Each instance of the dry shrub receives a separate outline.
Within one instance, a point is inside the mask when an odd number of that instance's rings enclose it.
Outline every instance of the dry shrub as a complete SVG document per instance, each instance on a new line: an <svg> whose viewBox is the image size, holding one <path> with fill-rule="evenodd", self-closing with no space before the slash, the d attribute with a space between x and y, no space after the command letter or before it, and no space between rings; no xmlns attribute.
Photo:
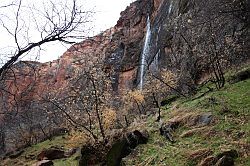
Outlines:
<svg viewBox="0 0 250 166"><path fill-rule="evenodd" d="M194 151L190 151L188 155L187 153L189 160L191 160L195 161L203 159L213 154L213 151L210 149L204 148L206 149L199 149Z"/></svg>
<svg viewBox="0 0 250 166"><path fill-rule="evenodd" d="M176 74L168 70L163 70L158 74L160 75L154 75L153 73L149 73L149 74L145 83L144 90L142 90L146 93L161 93L166 92L170 90L170 87L175 88L177 85L177 78Z"/></svg>
<svg viewBox="0 0 250 166"><path fill-rule="evenodd" d="M129 101L135 101L141 103L145 102L144 101L144 96L140 90L132 90L134 91L129 91L127 95L128 102Z"/></svg>
<svg viewBox="0 0 250 166"><path fill-rule="evenodd" d="M161 72L161 74L163 81L172 87L176 87L177 83L177 78L176 74L168 70L165 70Z"/></svg>
<svg viewBox="0 0 250 166"><path fill-rule="evenodd" d="M90 138L86 133L78 131L71 131L69 136L68 137L67 141L66 139L66 144L68 148L75 148L80 146L78 145L83 145L90 141Z"/></svg>
<svg viewBox="0 0 250 166"><path fill-rule="evenodd" d="M132 109L133 113L135 109L136 111L136 109L140 112L143 107L145 102L145 98L143 92L139 90L133 90L129 91L123 94L123 100L122 98L123 104L123 109L122 107L123 113L123 115L127 115Z"/></svg>
<svg viewBox="0 0 250 166"><path fill-rule="evenodd" d="M201 128L196 128L186 131L185 131L179 136L182 138L187 137L191 137L191 136L204 133L208 133L209 128L207 127L199 127Z"/></svg>
<svg viewBox="0 0 250 166"><path fill-rule="evenodd" d="M107 130L114 128L117 117L116 111L114 109L110 108L105 108L103 112L102 113L102 121L104 129Z"/></svg>

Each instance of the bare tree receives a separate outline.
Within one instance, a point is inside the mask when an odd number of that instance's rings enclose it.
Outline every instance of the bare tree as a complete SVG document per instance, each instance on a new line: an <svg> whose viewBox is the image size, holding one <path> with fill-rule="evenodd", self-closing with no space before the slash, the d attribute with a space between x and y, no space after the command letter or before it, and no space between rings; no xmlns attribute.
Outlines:
<svg viewBox="0 0 250 166"><path fill-rule="evenodd" d="M161 102L167 94L171 92L175 93L179 95L183 95L185 98L185 95L180 92L176 89L177 83L177 76L171 71L166 70L162 70L157 74L154 73L149 71L148 74L147 83L145 84L145 88L144 92L146 97L147 95L149 99L153 101L153 103L158 110L158 114L156 122L161 120Z"/></svg>
<svg viewBox="0 0 250 166"><path fill-rule="evenodd" d="M87 33L87 25L90 21L93 11L88 11L82 8L77 0L54 1L50 0L31 2L23 0L14 0L11 2L0 5L0 29L9 35L8 41L5 42L6 47L0 49L0 88L0 126L5 126L0 129L1 150L4 149L0 153L8 151L8 147L6 147L6 143L11 146L17 144L18 146L23 142L27 144L35 143L49 136L50 129L55 127L59 124L56 118L61 116L56 116L47 110L48 107L56 106L48 102L40 101L32 95L37 95L34 90L37 85L37 77L38 71L36 71L38 63L34 62L18 62L20 59L29 54L33 54L34 59L39 55L39 51L47 44L55 41L64 43L71 44L84 39ZM24 84L20 80L30 80ZM24 140L20 141L21 137ZM43 121L43 123L37 123Z"/></svg>
<svg viewBox="0 0 250 166"><path fill-rule="evenodd" d="M74 127L74 129L80 130L96 140L98 139L99 133L105 140L105 130L103 124L104 118L102 114L103 110L111 105L110 94L110 90L111 86L107 74L103 71L101 67L102 63L97 62L89 66L83 66L76 69L72 77L68 79L68 84L66 88L60 89L50 90L49 94L43 94L43 96L40 96L41 100L50 107L51 112L57 112L57 115L62 115L63 119L69 122L69 127ZM98 133L94 132L98 130Z"/></svg>
<svg viewBox="0 0 250 166"><path fill-rule="evenodd" d="M0 78L3 79L4 73L21 57L27 54L31 51L36 48L41 48L41 46L49 42L58 41L66 43L74 43L74 40L79 39L84 39L83 31L87 28L83 29L90 20L91 12L89 11L82 11L76 0L68 0L64 2L60 2L48 1L42 6L27 6L27 4L22 4L26 1L19 0L18 2L9 4L1 7L6 10L0 10L1 19L0 17L0 24L12 38L15 42L14 49L10 51L12 52L7 60L0 68ZM4 13L12 10L15 10L15 14L14 19ZM24 17L24 15L29 15L29 17ZM32 38L32 36L36 36L36 39Z"/></svg>

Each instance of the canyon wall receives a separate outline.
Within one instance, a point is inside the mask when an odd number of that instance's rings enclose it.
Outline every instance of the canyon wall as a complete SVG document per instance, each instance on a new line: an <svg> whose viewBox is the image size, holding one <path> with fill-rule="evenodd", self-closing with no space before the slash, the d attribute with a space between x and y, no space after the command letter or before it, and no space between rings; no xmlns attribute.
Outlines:
<svg viewBox="0 0 250 166"><path fill-rule="evenodd" d="M67 87L73 86L71 80L78 76L79 72L92 70L94 68L99 68L106 73L112 85L112 91L118 94L127 89L132 89L138 87L139 79L140 62L143 50L147 28L147 18L149 18L151 36L148 45L149 49L146 60L148 70L157 64L157 70L165 69L174 72L178 77L178 88L184 93L188 93L193 90L202 77L212 72L213 57L219 56L223 68L233 64L239 64L249 59L249 48L247 44L249 40L249 10L247 1L239 0L234 1L230 0L211 1L199 0L137 0L129 5L121 14L120 18L115 26L95 36L73 45L57 60L45 63L21 61L15 64L10 72L2 88L7 90L1 93L0 109L4 112L8 111L14 114L31 110L38 110L43 106L39 104L42 97L55 93L59 96L63 96ZM6 137L11 138L11 129L17 128L17 125L22 123L11 124L9 128L5 126L10 118L0 115L2 122L0 128L6 130ZM12 149L15 147L10 146L6 149ZM51 124L45 120L44 123Z"/></svg>
<svg viewBox="0 0 250 166"><path fill-rule="evenodd" d="M122 12L120 18L115 26L94 37L88 39L74 45L70 48L57 60L50 62L40 64L35 62L35 70L39 72L37 80L42 80L37 82L40 84L37 89L38 93L47 91L43 89L56 89L65 87L68 83L68 79L74 77L78 68L89 68L93 67L95 63L103 63L103 70L108 73L110 78L113 83L113 90L118 91L126 88L130 89L136 87L138 83L137 76L144 44L146 31L147 17L150 17L151 27L150 51L147 59L148 67L152 63L157 54L159 63L163 67L168 67L176 70L180 70L181 63L181 59L190 59L191 52L199 50L199 59L196 61L203 61L202 56L208 53L200 51L203 48L198 48L199 41L204 43L210 39L205 35L206 31L202 32L198 24L205 24L210 21L215 21L205 14L211 15L215 12L211 10L229 10L232 8L224 9L227 5L223 6L224 1L218 2L213 2L209 3L206 10L200 11L205 2L181 0L176 1L170 0L139 0L132 3ZM249 18L244 18L244 14L239 13L238 20L233 20L234 16L230 15L222 17L227 19L224 23L223 35L218 35L219 40L226 40L225 38L235 31L239 30L247 23ZM201 77L199 73L194 79L197 80ZM242 55L247 56L246 49ZM188 64L189 65L190 69L194 64ZM229 6L233 4L228 0ZM25 62L18 63L25 65ZM26 81L19 81L24 84ZM217 4L218 9L214 8ZM198 37L197 33L201 33ZM26 62L31 64L32 62Z"/></svg>

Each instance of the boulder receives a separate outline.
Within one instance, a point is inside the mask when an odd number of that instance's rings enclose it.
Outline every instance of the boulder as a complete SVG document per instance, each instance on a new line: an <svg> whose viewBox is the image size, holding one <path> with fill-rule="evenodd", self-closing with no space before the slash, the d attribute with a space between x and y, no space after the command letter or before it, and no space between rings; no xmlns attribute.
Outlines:
<svg viewBox="0 0 250 166"><path fill-rule="evenodd" d="M213 118L212 113L206 113L208 114L204 114L200 115L198 122L198 124L203 125L208 125L212 122Z"/></svg>
<svg viewBox="0 0 250 166"><path fill-rule="evenodd" d="M53 166L54 165L52 161L50 160L44 160L37 162L38 163L31 165L34 166Z"/></svg>
<svg viewBox="0 0 250 166"><path fill-rule="evenodd" d="M175 142L173 136L173 131L178 128L179 124L179 122L177 121L175 122L170 122L166 124L167 123L163 123L160 128L160 135L164 136L166 139L173 143Z"/></svg>
<svg viewBox="0 0 250 166"><path fill-rule="evenodd" d="M234 166L234 159L238 157L238 152L235 150L227 150L229 151L225 151L220 153L216 156L208 156L199 163L198 166Z"/></svg>
<svg viewBox="0 0 250 166"><path fill-rule="evenodd" d="M246 80L250 78L250 69L246 69L248 70L241 71L239 72L235 75L230 78L229 77L229 82L232 83L236 83L241 81Z"/></svg>
<svg viewBox="0 0 250 166"><path fill-rule="evenodd" d="M66 156L64 151L58 148L50 148L52 149L48 149L44 150L41 152L40 153L37 157L38 160L49 159L47 160L52 160L59 159L67 157Z"/></svg>
<svg viewBox="0 0 250 166"><path fill-rule="evenodd" d="M110 150L107 155L107 165L112 166L116 166L121 164L122 158L123 158L130 154L132 150L138 146L140 144L146 144L148 140L149 136L147 131L141 131L135 130L135 131L128 133L123 137L115 142L112 146Z"/></svg>
<svg viewBox="0 0 250 166"><path fill-rule="evenodd" d="M81 156L79 160L79 166L99 165L103 165L104 164L106 159L105 159L108 149L108 148L105 143L101 142L99 142L94 144L89 144L82 147L81 150Z"/></svg>
<svg viewBox="0 0 250 166"><path fill-rule="evenodd" d="M215 165L216 166L234 166L234 159L232 157L228 156L223 156L223 157L219 159Z"/></svg>
<svg viewBox="0 0 250 166"><path fill-rule="evenodd" d="M235 150L231 150L233 149L219 153L216 157L219 159L223 157L223 156L227 156L232 158L236 158L239 157L238 152Z"/></svg>
<svg viewBox="0 0 250 166"><path fill-rule="evenodd" d="M216 156L217 161L215 165L218 166L234 166L234 159L238 157L238 152L235 150L227 150L229 151L225 151L220 153Z"/></svg>

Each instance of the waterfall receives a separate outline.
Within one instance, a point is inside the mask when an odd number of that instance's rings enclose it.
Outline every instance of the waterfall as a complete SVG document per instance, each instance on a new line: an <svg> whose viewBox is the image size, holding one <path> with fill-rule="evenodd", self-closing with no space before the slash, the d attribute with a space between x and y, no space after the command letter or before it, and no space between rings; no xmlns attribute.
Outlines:
<svg viewBox="0 0 250 166"><path fill-rule="evenodd" d="M168 11L168 16L171 12L173 7L173 1L171 0Z"/></svg>
<svg viewBox="0 0 250 166"><path fill-rule="evenodd" d="M141 57L140 66L139 81L140 79L139 84L139 89L142 90L144 81L145 70L147 66L147 58L149 57L150 47L151 32L150 23L150 19L148 15L147 22L147 30L144 44L143 51Z"/></svg>

